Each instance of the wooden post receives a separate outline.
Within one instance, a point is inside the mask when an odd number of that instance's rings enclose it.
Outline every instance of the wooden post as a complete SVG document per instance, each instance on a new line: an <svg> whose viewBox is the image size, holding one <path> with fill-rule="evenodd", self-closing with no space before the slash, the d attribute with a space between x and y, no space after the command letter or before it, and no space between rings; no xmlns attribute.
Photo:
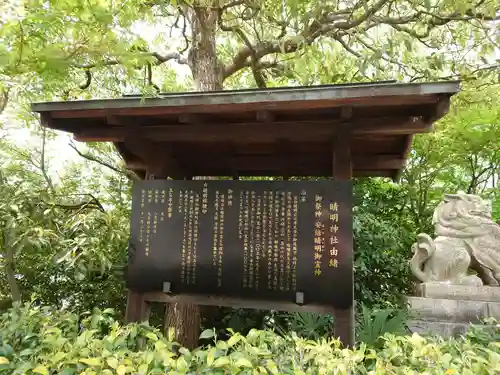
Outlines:
<svg viewBox="0 0 500 375"><path fill-rule="evenodd" d="M150 312L150 308L149 304L145 300L143 294L139 293L129 290L128 293L126 309L125 318L125 323L142 322L149 321Z"/></svg>
<svg viewBox="0 0 500 375"><path fill-rule="evenodd" d="M333 169L332 173L335 180L352 180L352 165L350 147L350 135L348 130L343 129L334 140L333 145ZM344 346L352 346L354 343L355 318L354 313L354 300L352 307L346 310L335 310L334 315L335 336L340 338ZM352 242L349 246L352 252L353 245ZM352 294L354 299L354 284L353 286Z"/></svg>

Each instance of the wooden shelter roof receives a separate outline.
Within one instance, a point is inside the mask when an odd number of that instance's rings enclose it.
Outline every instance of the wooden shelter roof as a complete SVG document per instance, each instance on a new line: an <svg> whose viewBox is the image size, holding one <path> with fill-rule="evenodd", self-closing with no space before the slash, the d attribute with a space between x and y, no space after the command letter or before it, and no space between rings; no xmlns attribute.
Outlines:
<svg viewBox="0 0 500 375"><path fill-rule="evenodd" d="M431 131L433 123L447 113L451 96L459 91L459 82L448 82L404 84L390 81L361 84L332 85L205 92L168 93L154 98L127 96L117 99L37 103L32 105L33 111L40 113L43 125L50 128L73 133L76 140L86 142L113 142L129 167L143 177L147 168L156 169L162 168L170 176L332 176L332 141L341 133L350 135L345 140L350 143L353 166L353 176L385 176L395 178L403 168L410 148L413 134Z"/></svg>

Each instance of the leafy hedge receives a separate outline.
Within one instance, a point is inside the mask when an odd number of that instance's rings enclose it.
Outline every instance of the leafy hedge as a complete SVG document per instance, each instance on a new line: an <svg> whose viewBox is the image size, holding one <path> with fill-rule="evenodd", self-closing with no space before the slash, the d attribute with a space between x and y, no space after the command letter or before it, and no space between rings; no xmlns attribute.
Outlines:
<svg viewBox="0 0 500 375"><path fill-rule="evenodd" d="M498 329L476 331L468 337L448 341L414 336L398 336L386 335L380 348L376 350L362 343L355 349L343 349L338 341L331 339L309 340L300 338L293 334L285 338L268 331L251 330L246 336L235 333L226 341L217 341L210 330L204 331L202 337L210 343L193 351L182 348L170 339L164 337L154 328L144 325L121 326L112 319L112 310L96 311L83 317L49 308L40 308L27 305L14 307L0 318L0 374L82 375L169 374L385 374L456 374L469 375L494 374L500 371L500 335Z"/></svg>

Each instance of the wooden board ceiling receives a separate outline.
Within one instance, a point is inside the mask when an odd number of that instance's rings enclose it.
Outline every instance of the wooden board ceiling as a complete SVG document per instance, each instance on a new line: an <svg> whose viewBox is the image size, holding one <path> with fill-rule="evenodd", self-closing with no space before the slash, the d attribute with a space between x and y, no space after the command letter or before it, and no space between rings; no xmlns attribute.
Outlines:
<svg viewBox="0 0 500 375"><path fill-rule="evenodd" d="M395 178L403 168L410 149L413 134L431 131L434 122L447 113L451 96L459 92L459 83L455 81L417 84L404 84L392 82L246 90L162 94L154 99L130 96L117 99L40 103L33 104L32 110L41 114L42 124L50 128L73 133L76 140L84 142L113 142L123 157L127 166L143 178L146 169L166 172L171 177L211 176L332 176L332 142L341 132L350 145L353 163L353 176L385 176Z"/></svg>

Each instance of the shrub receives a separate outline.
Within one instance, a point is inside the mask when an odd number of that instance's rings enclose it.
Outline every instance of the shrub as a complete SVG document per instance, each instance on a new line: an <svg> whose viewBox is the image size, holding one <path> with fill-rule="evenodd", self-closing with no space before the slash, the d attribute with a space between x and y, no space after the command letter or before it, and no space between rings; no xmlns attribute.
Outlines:
<svg viewBox="0 0 500 375"><path fill-rule="evenodd" d="M378 351L362 343L354 349L344 349L337 340L326 338L315 340L300 338L294 334L283 337L268 331L251 330L246 336L234 332L227 341L218 341L213 330L204 330L202 338L213 340L212 344L190 351L173 342L172 337L164 337L155 329L145 325L119 326L111 316L111 311L96 311L83 317L49 308L36 308L27 305L14 307L0 318L0 374L81 375L104 375L205 374L427 374L457 374L470 375L492 374L500 372L500 344L496 342L485 342L485 336L475 342L465 338L446 340L409 336L385 335ZM495 335L499 332L487 331Z"/></svg>

